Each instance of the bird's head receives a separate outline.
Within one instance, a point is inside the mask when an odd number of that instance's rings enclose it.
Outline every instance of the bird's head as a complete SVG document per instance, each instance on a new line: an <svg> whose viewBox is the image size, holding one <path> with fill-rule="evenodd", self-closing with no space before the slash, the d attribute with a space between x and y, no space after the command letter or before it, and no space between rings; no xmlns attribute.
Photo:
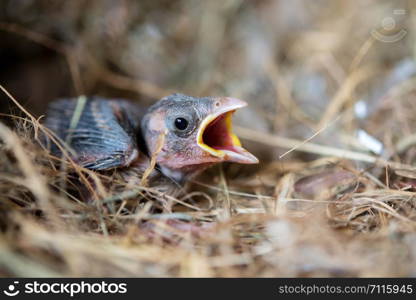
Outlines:
<svg viewBox="0 0 416 300"><path fill-rule="evenodd" d="M168 176L179 181L185 178L196 174L214 164L222 162L232 162L244 164L258 164L258 159L242 147L241 142L232 130L232 115L238 109L244 107L247 103L238 99L226 97L212 97L196 98L180 94L174 94L162 99L151 107L142 122L142 132L148 148L150 155L156 155L156 161L163 173Z"/></svg>

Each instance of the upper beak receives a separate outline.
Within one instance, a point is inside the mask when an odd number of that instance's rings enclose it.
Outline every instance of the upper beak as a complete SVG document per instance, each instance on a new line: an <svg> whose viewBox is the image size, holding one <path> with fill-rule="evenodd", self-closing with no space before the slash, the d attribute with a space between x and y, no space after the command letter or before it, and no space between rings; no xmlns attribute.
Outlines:
<svg viewBox="0 0 416 300"><path fill-rule="evenodd" d="M232 122L232 114L238 109L247 106L247 103L239 99L226 97L216 99L214 111L203 120L198 131L197 138L197 144L205 151L216 157L220 158L223 161L234 162L244 164L256 164L260 161L256 157L243 148L239 138L233 133Z"/></svg>

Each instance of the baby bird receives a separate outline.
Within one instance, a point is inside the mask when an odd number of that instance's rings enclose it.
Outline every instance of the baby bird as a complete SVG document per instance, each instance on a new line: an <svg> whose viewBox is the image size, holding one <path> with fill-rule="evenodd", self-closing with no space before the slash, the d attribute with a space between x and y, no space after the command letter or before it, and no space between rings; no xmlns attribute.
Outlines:
<svg viewBox="0 0 416 300"><path fill-rule="evenodd" d="M232 116L235 111L247 105L243 100L227 97L209 97L197 98L180 94L173 94L162 99L147 109L126 100L92 97L87 99L80 109L77 99L66 99L58 100L50 104L46 119L45 126L52 130L68 149L74 161L84 167L92 170L103 171L118 168L122 169L137 168L144 170L149 167L151 160L154 159L156 172L182 184L212 165L223 162L232 162L244 164L257 164L258 159L242 147L241 142L232 130ZM60 152L57 146L50 143L52 154L59 156ZM80 110L78 116L73 112Z"/></svg>

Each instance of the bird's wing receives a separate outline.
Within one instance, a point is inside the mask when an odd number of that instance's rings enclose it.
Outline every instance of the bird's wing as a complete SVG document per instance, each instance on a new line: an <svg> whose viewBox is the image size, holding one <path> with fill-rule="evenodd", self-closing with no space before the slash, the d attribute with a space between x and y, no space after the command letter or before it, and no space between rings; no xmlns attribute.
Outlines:
<svg viewBox="0 0 416 300"><path fill-rule="evenodd" d="M50 104L45 122L45 126L52 130L70 149L74 160L84 167L95 170L104 170L127 166L136 159L139 153L137 145L140 120L144 114L144 110L132 103L122 100L110 100L96 97L88 99L80 106L80 100L74 99L64 99L56 101ZM56 155L61 154L56 145L51 145L51 151Z"/></svg>

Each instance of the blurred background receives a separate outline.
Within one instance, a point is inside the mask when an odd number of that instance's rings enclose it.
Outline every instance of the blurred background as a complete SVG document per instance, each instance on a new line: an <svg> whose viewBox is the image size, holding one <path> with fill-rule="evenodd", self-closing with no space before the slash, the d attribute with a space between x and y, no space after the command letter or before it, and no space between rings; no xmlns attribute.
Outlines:
<svg viewBox="0 0 416 300"><path fill-rule="evenodd" d="M396 144L404 133L414 133L416 110L412 86L409 82L416 73L415 56L414 1L385 0L342 1L270 0L248 1L239 0L213 1L167 0L151 1L73 0L1 0L0 5L0 83L17 99L37 117L44 113L47 103L59 97L76 96L80 94L127 98L144 103L151 103L172 92L181 92L196 96L225 95L242 98L250 103L250 108L239 113L237 123L261 132L272 132L299 139L306 139L322 127L329 126L315 140L320 143L367 150L380 154L385 150L382 145ZM276 158L276 153L258 146L257 154L263 158ZM1 94L0 111L10 112L10 101ZM359 141L359 128L365 136L364 141Z"/></svg>

